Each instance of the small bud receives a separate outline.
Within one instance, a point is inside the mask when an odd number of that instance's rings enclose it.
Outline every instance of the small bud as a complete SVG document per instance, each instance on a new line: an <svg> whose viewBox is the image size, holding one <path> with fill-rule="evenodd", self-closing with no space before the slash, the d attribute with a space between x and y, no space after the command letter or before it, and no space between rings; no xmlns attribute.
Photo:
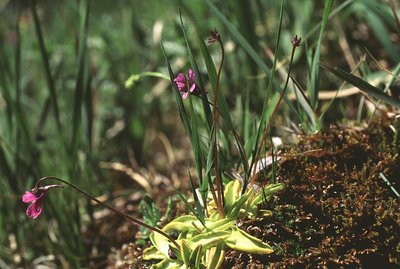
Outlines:
<svg viewBox="0 0 400 269"><path fill-rule="evenodd" d="M291 42L294 47L296 47L300 46L301 38L298 38L297 35L295 35L291 38Z"/></svg>
<svg viewBox="0 0 400 269"><path fill-rule="evenodd" d="M208 39L208 43L213 43L217 41L220 41L220 36L218 32L217 33L217 29L216 31L215 29L210 32L210 37Z"/></svg>

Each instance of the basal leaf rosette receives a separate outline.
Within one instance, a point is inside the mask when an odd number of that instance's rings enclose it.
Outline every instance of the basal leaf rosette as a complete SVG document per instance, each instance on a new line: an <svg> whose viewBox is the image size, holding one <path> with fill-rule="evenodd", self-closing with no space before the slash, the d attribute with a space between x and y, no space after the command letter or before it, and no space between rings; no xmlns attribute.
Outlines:
<svg viewBox="0 0 400 269"><path fill-rule="evenodd" d="M226 198L224 208L225 218L219 219L215 208L212 204L212 199L209 200L207 205L210 209L214 208L214 212L211 212L210 217L205 219L203 224L196 216L190 215L185 215L177 218L164 226L163 231L169 234L178 234L176 241L180 247L180 250L165 237L157 233L150 233L150 239L153 245L144 251L143 260L161 260L160 262L152 266L152 268L166 268L170 269L179 268L206 268L215 269L220 267L225 257L225 250L228 248L244 252L255 254L269 254L274 251L270 245L240 229L236 225L238 219L245 216L249 217L257 215L258 205L264 200L285 187L281 183L269 185L262 190L256 193L253 189L248 190L245 194L241 195L241 186L239 180L234 180L226 185L224 192Z"/></svg>

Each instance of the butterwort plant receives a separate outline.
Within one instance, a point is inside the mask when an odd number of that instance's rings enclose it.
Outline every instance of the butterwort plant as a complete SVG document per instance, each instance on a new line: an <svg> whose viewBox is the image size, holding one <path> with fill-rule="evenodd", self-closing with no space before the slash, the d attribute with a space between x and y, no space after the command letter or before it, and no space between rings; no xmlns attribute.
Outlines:
<svg viewBox="0 0 400 269"><path fill-rule="evenodd" d="M143 260L153 260L158 262L152 265L151 269L216 269L221 267L225 259L227 249L256 254L269 254L273 252L273 248L268 244L240 229L237 224L240 218L247 218L258 215L258 208L260 204L271 196L285 187L282 183L266 185L260 192L251 186L243 193L242 183L237 179L224 184L219 166L217 138L219 121L218 117L220 112L223 116L227 116L221 112L221 104L223 97L220 92L220 80L224 58L224 48L220 34L214 29L208 39L208 43L219 44L221 49L221 59L214 86L213 102L208 102L212 107L211 143L208 152L207 161L212 163L206 173L210 172L212 165L215 170L215 179L213 183L211 175L207 177L209 190L207 196L201 203L193 186L193 194L197 212L186 202L192 214L179 216L164 226L162 230L167 233L176 234L176 240L180 247L180 253L175 253L175 250L165 238L156 233L151 233L149 237L153 245L143 251ZM183 93L182 99L186 99L196 88L194 73L190 68L187 77L181 72L175 78L170 71L171 78L175 83L177 89ZM189 99L192 132L197 129L196 122L193 118L192 100ZM192 138L196 135L190 134L193 141L193 148L198 141ZM264 217L272 213L264 211Z"/></svg>
<svg viewBox="0 0 400 269"><path fill-rule="evenodd" d="M214 88L211 141L208 159L211 158L215 171L215 182L209 179L208 186L210 191L204 204L205 211L203 219L192 210L193 215L180 216L164 226L162 230L167 233L173 233L178 234L177 241L181 248L179 253L174 253L174 249L170 248L170 243L158 234L154 233L150 235L152 246L144 250L143 260L160 260L150 268L167 269L177 269L194 268L214 269L222 267L227 247L238 251L256 254L269 254L274 251L270 245L240 229L237 225L238 219L260 216L259 212L264 216L268 216L273 213L266 210L258 211L260 204L285 187L282 183L270 184L257 191L254 185L257 173L256 166L268 133L271 121L284 97L288 85L295 49L300 46L301 39L296 36L291 37L292 51L288 73L284 88L264 130L262 137L256 151L254 165L254 174L248 187L243 186L239 180L234 180L224 185L219 169L217 137L219 105L216 99L224 97L219 96L221 71L224 61L224 47L220 34L214 29L208 39L208 43L218 43L221 48L221 63L218 70ZM173 79L179 91L183 93L182 99L186 99L196 88L193 72L190 68L188 78L181 72ZM199 202L194 190L194 203ZM202 208L196 205L197 208Z"/></svg>

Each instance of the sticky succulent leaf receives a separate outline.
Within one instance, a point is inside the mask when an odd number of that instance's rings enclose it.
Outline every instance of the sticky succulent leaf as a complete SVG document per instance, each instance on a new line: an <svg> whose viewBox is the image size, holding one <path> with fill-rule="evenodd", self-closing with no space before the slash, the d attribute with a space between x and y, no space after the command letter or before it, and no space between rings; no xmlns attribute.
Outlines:
<svg viewBox="0 0 400 269"><path fill-rule="evenodd" d="M190 231L196 230L192 223L198 224L199 225L198 227L202 226L201 222L194 216L189 215L185 215L177 218L172 221L165 226L164 225L163 231L167 232L173 230L181 232Z"/></svg>
<svg viewBox="0 0 400 269"><path fill-rule="evenodd" d="M152 266L151 269L178 269L182 268L182 262L177 260L178 261L172 261L168 259L165 259L160 262Z"/></svg>
<svg viewBox="0 0 400 269"><path fill-rule="evenodd" d="M208 225L207 228L208 229L211 231L224 231L235 225L236 220L228 219L229 218L225 218L223 219L217 220L212 224Z"/></svg>
<svg viewBox="0 0 400 269"><path fill-rule="evenodd" d="M240 210L242 207L254 193L253 190L250 190L247 192L234 202L231 208L227 208L228 210L227 215L226 213L226 218L237 219L239 215L240 211Z"/></svg>
<svg viewBox="0 0 400 269"><path fill-rule="evenodd" d="M152 232L149 237L154 247L157 248L160 253L160 254L164 255L165 258L170 259L169 255L169 251L170 249L173 250L177 248L171 243L170 243L168 239L158 233L156 233ZM179 243L177 244L180 244L180 240L175 240ZM178 256L180 252L178 250L177 252Z"/></svg>
<svg viewBox="0 0 400 269"><path fill-rule="evenodd" d="M206 256L208 262L207 267L207 269L211 269L220 268L225 258L225 243L219 243L217 246L208 250Z"/></svg>
<svg viewBox="0 0 400 269"><path fill-rule="evenodd" d="M195 188L190 172L189 171L189 175L192 191L194 200L196 209L197 209L197 216L199 220L202 224L204 227L205 223L204 207L202 204L200 200L202 197L197 195Z"/></svg>
<svg viewBox="0 0 400 269"><path fill-rule="evenodd" d="M143 260L161 260L165 259L165 255L160 252L156 247L152 246L151 246L147 248L143 251Z"/></svg>
<svg viewBox="0 0 400 269"><path fill-rule="evenodd" d="M234 203L238 198L240 194L241 189L240 182L237 180L232 180L234 181L230 181L225 187L224 193L225 201L225 209L231 208Z"/></svg>
<svg viewBox="0 0 400 269"><path fill-rule="evenodd" d="M232 230L229 238L225 242L227 246L235 250L255 254L269 254L273 252L272 247L257 238L252 236L236 227L232 227Z"/></svg>
<svg viewBox="0 0 400 269"><path fill-rule="evenodd" d="M190 266L190 256L192 252L191 248L189 246L184 239L183 241L182 239L181 244L181 259L186 266Z"/></svg>
<svg viewBox="0 0 400 269"><path fill-rule="evenodd" d="M254 194L253 188L241 196L241 186L239 180L234 180L227 184L224 192L227 199L225 206L227 212L226 217L222 219L217 218L205 218L204 227L197 217L190 215L184 215L172 221L163 228L164 232L175 231L179 233L177 241L181 246L180 252L164 237L156 233L151 233L150 238L154 245L153 249L146 250L147 255L146 258L155 257L158 259L164 258L162 265L163 267L168 260L172 263L181 265L178 268L206 268L202 261L207 263L207 268L219 268L224 260L225 254L224 247L229 247L236 250L246 252L257 254L270 254L273 250L269 245L239 229L235 225L237 219L241 213L248 214L255 214L258 204L262 201L263 197L267 197L284 188L284 184L271 184L256 194ZM180 262L173 260L168 256L171 249ZM267 210L267 215L272 213ZM210 207L212 201L207 204Z"/></svg>
<svg viewBox="0 0 400 269"><path fill-rule="evenodd" d="M200 245L194 249L190 256L190 264L194 264L194 268L201 268L202 252L202 245Z"/></svg>
<svg viewBox="0 0 400 269"><path fill-rule="evenodd" d="M227 231L219 231L215 232L211 231L212 232L202 233L197 235L193 237L189 240L187 242L192 249L193 249L197 248L200 244L205 249L212 247L217 244L224 241L230 237L231 233Z"/></svg>

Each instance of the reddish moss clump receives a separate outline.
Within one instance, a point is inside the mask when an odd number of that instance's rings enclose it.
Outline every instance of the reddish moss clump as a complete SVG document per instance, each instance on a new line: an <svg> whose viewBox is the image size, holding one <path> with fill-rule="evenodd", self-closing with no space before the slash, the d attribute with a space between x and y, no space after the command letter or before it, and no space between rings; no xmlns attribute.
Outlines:
<svg viewBox="0 0 400 269"><path fill-rule="evenodd" d="M270 256L260 256L230 251L227 255L227 262L224 268L265 268L265 264L270 268L400 268L400 207L399 199L380 176L382 172L395 188L400 192L400 166L399 153L400 145L397 133L398 127L385 124L373 124L362 130L332 128L320 134L301 138L300 143L283 153L279 166L277 180L286 183L287 187L273 200L268 202L267 209L273 210L273 217L266 219L247 220L241 223L242 228L274 246L276 251Z"/></svg>

